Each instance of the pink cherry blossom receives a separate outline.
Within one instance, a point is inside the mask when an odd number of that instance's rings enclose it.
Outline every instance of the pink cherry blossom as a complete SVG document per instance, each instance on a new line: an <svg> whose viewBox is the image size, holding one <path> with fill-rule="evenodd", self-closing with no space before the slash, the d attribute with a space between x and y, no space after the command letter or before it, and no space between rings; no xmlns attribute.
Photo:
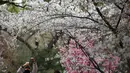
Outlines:
<svg viewBox="0 0 130 73"><path fill-rule="evenodd" d="M61 63L65 68L67 72L68 73L101 73L96 69L95 69L93 65L89 59L89 57L84 54L81 49L77 44L76 46L76 42L74 40L70 40L69 47L69 49L64 47L60 48L60 52L59 52L61 56ZM92 54L95 56L93 57L95 60L99 65L102 71L103 69L104 73L111 73L115 70L118 65L120 58L117 56L115 56L110 53L109 52L109 55L107 51L102 52L102 50L97 50L97 52L92 52L94 51L90 52L95 54ZM89 48L86 50L91 50L94 46L94 41L92 40L88 41L85 42L87 47ZM99 55L99 54L104 53L106 52L107 53L103 55ZM85 43L83 42L79 40L80 42L81 43ZM105 55L107 57L102 57Z"/></svg>

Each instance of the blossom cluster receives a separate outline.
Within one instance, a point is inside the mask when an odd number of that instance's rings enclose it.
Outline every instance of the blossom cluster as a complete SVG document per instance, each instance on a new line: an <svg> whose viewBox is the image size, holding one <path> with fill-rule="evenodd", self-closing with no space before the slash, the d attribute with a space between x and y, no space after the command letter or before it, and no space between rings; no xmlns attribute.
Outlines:
<svg viewBox="0 0 130 73"><path fill-rule="evenodd" d="M68 46L60 48L60 51L59 52L61 56L61 62L62 66L64 66L67 72L68 73L100 73L94 66L90 60L89 58L91 57L85 55L82 50L84 48L82 48L73 40L71 40ZM97 63L102 71L104 71L104 73L113 73L116 69L118 65L120 58L117 56L115 56L110 53L104 54L102 56L100 51L95 52L91 51L93 53L94 53L92 57ZM94 46L92 41L87 41L85 42L87 47L88 47L89 53L90 51L93 47Z"/></svg>

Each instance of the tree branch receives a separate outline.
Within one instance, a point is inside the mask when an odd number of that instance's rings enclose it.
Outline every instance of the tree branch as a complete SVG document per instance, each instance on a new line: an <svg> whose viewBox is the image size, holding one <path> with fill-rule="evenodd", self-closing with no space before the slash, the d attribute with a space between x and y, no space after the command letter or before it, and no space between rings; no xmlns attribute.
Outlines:
<svg viewBox="0 0 130 73"><path fill-rule="evenodd" d="M34 50L33 50L31 45L22 38L18 36L17 35L16 39L25 44L32 52L32 54L34 54Z"/></svg>
<svg viewBox="0 0 130 73"><path fill-rule="evenodd" d="M121 14L120 12L119 18L117 22L117 24L115 28L116 31L120 23L122 16L125 6L125 5L128 0L126 0L125 3L121 9Z"/></svg>
<svg viewBox="0 0 130 73"><path fill-rule="evenodd" d="M107 25L110 30L115 34L116 34L116 31L110 24L106 19L104 15L102 14L100 10L96 5L96 4L95 0L92 0L93 3L96 9L96 10L102 19Z"/></svg>
<svg viewBox="0 0 130 73"><path fill-rule="evenodd" d="M100 67L97 62L96 62L94 58L90 57L90 53L87 51L85 51L86 47L82 46L76 39L77 38L73 37L73 35L66 29L69 34L66 33L68 36L76 42L76 44L80 46L82 51L85 55L87 58L88 56L91 63L92 63L96 70L97 69L100 73L104 73L100 68Z"/></svg>
<svg viewBox="0 0 130 73"><path fill-rule="evenodd" d="M13 5L17 7L24 8L27 6L25 5L26 6L21 6L13 2L8 1L10 0L6 1L2 1L4 0L0 1L0 4L9 4Z"/></svg>
<svg viewBox="0 0 130 73"><path fill-rule="evenodd" d="M88 17L83 17L77 16L66 14L56 14L52 15L49 16L58 16L63 18L66 17L72 17L84 19L88 19L97 23L100 23L98 21Z"/></svg>
<svg viewBox="0 0 130 73"><path fill-rule="evenodd" d="M54 44L55 46L56 44L59 39L63 34L63 32L61 31L56 31L55 34L52 39L48 45L47 49L52 49Z"/></svg>
<svg viewBox="0 0 130 73"><path fill-rule="evenodd" d="M116 3L114 3L115 6L121 10L123 8L120 6Z"/></svg>
<svg viewBox="0 0 130 73"><path fill-rule="evenodd" d="M41 24L50 20L52 20L56 18L60 18L58 17L54 17L46 19L41 22L37 23L37 24L32 26L32 27L27 30L28 31L35 27L40 25Z"/></svg>
<svg viewBox="0 0 130 73"><path fill-rule="evenodd" d="M32 55L35 51L31 48L33 48L30 44L21 37L19 36L18 36L15 38L24 44L28 47L31 52L32 50ZM10 32L7 31L7 27L5 31L5 29L0 29L3 31L7 33L11 36L12 36Z"/></svg>

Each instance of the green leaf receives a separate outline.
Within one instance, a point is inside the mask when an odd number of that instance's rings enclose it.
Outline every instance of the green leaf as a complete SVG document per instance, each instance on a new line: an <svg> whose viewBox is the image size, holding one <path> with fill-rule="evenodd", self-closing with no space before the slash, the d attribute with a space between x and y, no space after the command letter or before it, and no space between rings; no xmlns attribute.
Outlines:
<svg viewBox="0 0 130 73"><path fill-rule="evenodd" d="M103 6L105 4L102 2L96 2L95 5L98 6Z"/></svg>
<svg viewBox="0 0 130 73"><path fill-rule="evenodd" d="M52 0L43 0L46 2L50 2Z"/></svg>
<svg viewBox="0 0 130 73"><path fill-rule="evenodd" d="M17 13L21 10L19 8L13 5L9 5L7 9L9 12L13 13Z"/></svg>

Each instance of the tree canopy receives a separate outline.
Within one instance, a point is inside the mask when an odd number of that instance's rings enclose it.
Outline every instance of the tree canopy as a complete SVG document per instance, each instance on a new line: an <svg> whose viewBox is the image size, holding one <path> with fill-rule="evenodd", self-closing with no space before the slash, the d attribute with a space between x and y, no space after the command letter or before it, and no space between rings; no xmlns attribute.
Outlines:
<svg viewBox="0 0 130 73"><path fill-rule="evenodd" d="M55 69L59 69L62 71L66 71L60 62L61 60L59 51L59 47L68 47L69 45L69 41L73 39L74 39L80 43L83 47L86 46L84 41L90 40L94 40L93 47L100 50L101 52L104 48L105 51L109 51L112 55L117 56L121 59L120 60L118 64L115 72L120 73L129 73L130 71L130 55L129 57L130 52L129 48L130 42L130 27L129 23L130 13L129 14L130 8L130 1L128 0L22 0L18 3L17 1L13 0L1 0L0 3L0 24L0 31L1 31L0 35L6 40L7 44L7 50L4 50L0 49L1 50L0 55L0 59L2 68L2 72L4 72L3 70L6 70L6 67L10 67L11 71L15 72L19 66L20 65L27 60L29 60L28 58L32 56L35 56L40 64L39 65L39 73L46 72L46 69L47 70L51 71ZM101 56L109 56L108 53L104 52L105 54ZM81 38L84 39L82 43L80 42ZM16 66L12 69L11 67L12 65ZM88 49L86 49L85 53L87 53ZM93 50L97 52L99 50ZM24 56L23 53L27 53ZM42 62L46 62L47 63L42 63ZM10 62L7 60L11 60ZM12 56L9 55L12 54ZM57 66L57 68L54 67Z"/></svg>

